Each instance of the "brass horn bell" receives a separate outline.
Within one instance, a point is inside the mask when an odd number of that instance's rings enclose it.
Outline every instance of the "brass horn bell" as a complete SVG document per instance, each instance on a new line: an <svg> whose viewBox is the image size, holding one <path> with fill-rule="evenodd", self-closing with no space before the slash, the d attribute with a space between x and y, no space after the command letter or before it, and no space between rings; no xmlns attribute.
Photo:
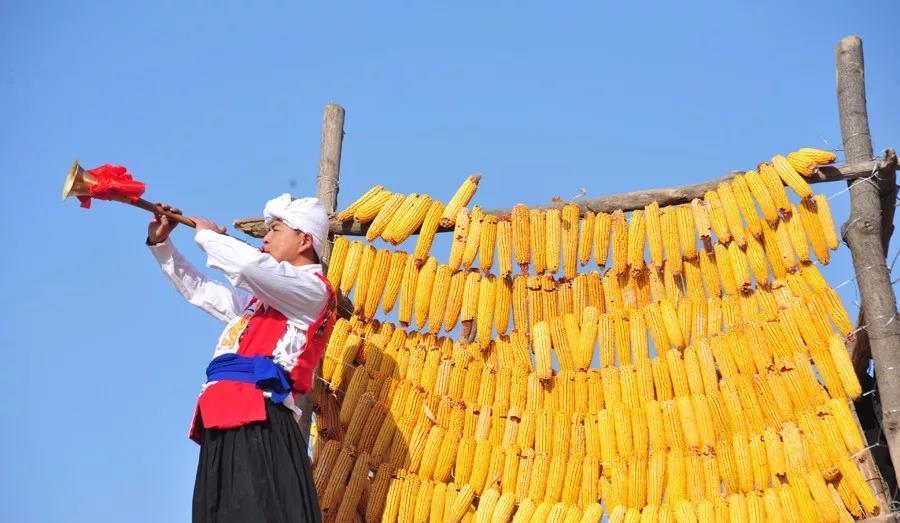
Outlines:
<svg viewBox="0 0 900 523"><path fill-rule="evenodd" d="M71 196L86 196L90 194L89 187L97 182L86 169L85 170L75 159L65 180L62 193L62 199L65 200Z"/></svg>

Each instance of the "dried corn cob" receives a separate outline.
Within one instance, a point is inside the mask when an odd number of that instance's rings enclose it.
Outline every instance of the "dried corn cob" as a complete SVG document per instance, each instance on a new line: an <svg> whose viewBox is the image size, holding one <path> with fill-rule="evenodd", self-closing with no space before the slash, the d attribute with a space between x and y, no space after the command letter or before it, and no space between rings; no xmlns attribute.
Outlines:
<svg viewBox="0 0 900 523"><path fill-rule="evenodd" d="M516 262L520 267L522 273L527 275L531 256L530 242L531 238L530 216L528 207L522 204L518 204L513 207L511 219L512 223L513 245L513 250Z"/></svg>
<svg viewBox="0 0 900 523"><path fill-rule="evenodd" d="M608 256L612 223L612 216L604 212L600 212L595 216L594 239L594 259L599 266L605 268L607 262Z"/></svg>
<svg viewBox="0 0 900 523"><path fill-rule="evenodd" d="M591 211L586 211L579 225L578 258L582 266L587 265L590 261L594 242L593 238L595 227L595 222L596 218L595 213Z"/></svg>
<svg viewBox="0 0 900 523"><path fill-rule="evenodd" d="M437 231L441 214L443 213L444 207L439 201L432 201L427 210L422 224L419 233L413 257L419 265L423 264L429 255L433 241Z"/></svg>
<svg viewBox="0 0 900 523"><path fill-rule="evenodd" d="M368 242L372 242L381 235L391 221L406 199L405 195L398 193L393 193L390 198L378 212L374 219L366 231L365 237Z"/></svg>
<svg viewBox="0 0 900 523"><path fill-rule="evenodd" d="M612 215L612 222L611 226L612 234L612 238L611 242L612 248L612 265L611 270L613 274L620 274L626 271L628 262L628 225L623 211L615 211Z"/></svg>
<svg viewBox="0 0 900 523"><path fill-rule="evenodd" d="M497 243L496 247L498 264L498 276L501 278L510 278L512 274L512 223L508 217L501 217L497 224Z"/></svg>
<svg viewBox="0 0 900 523"><path fill-rule="evenodd" d="M789 200L783 184L777 173L771 165L766 163L762 163L758 165L758 171L761 178L771 196L774 203L779 210L784 216L791 212Z"/></svg>
<svg viewBox="0 0 900 523"><path fill-rule="evenodd" d="M812 196L812 189L808 183L799 175L784 156L777 155L772 158L772 166L783 183L791 188L796 194L802 198L808 198Z"/></svg>
<svg viewBox="0 0 900 523"><path fill-rule="evenodd" d="M693 213L690 207L686 205L682 205L672 209L677 209L678 214L677 219L677 227L680 240L681 250L685 259L694 259L697 255L696 238L694 234L695 227Z"/></svg>
<svg viewBox="0 0 900 523"><path fill-rule="evenodd" d="M449 288L446 295L446 302L443 307L443 323L444 329L448 332L454 328L458 320L464 299L464 294L467 272L458 270L450 276Z"/></svg>
<svg viewBox="0 0 900 523"><path fill-rule="evenodd" d="M390 312L393 308L401 288L401 286L407 261L407 253L403 251L396 251L391 254L387 279L383 293L382 308L385 313Z"/></svg>
<svg viewBox="0 0 900 523"><path fill-rule="evenodd" d="M437 335L443 323L445 310L450 295L451 283L453 277L450 266L445 265L441 265L436 268L433 280L433 289L431 290L427 321L429 326L429 332ZM425 267L421 272L425 273ZM417 311L417 321L418 319L418 309Z"/></svg>
<svg viewBox="0 0 900 523"><path fill-rule="evenodd" d="M382 235L388 241L393 245L398 245L419 229L425 219L432 202L431 196L426 195L419 195L410 205L408 208L401 207L394 216L391 222Z"/></svg>
<svg viewBox="0 0 900 523"><path fill-rule="evenodd" d="M759 206L765 220L771 224L777 222L779 218L778 212L778 208L763 179L762 175L756 171L748 171L744 173L744 178L753 197Z"/></svg>
<svg viewBox="0 0 900 523"><path fill-rule="evenodd" d="M455 270L461 265L467 241L470 218L467 208L461 208L457 215L453 235L451 241L451 247L448 259L448 265Z"/></svg>
<svg viewBox="0 0 900 523"><path fill-rule="evenodd" d="M830 255L822 222L819 218L816 201L807 199L801 201L799 210L803 228L806 232L807 236L818 261L823 264L827 264L830 260Z"/></svg>
<svg viewBox="0 0 900 523"><path fill-rule="evenodd" d="M489 274L481 279L478 294L478 298L476 318L476 329L477 341L482 350L487 349L490 341L493 328L493 319L495 291L495 277Z"/></svg>
<svg viewBox="0 0 900 523"><path fill-rule="evenodd" d="M564 277L568 280L573 279L577 273L579 253L578 239L579 217L579 209L577 205L571 204L567 204L563 206L561 213L561 239L563 250L563 267Z"/></svg>
<svg viewBox="0 0 900 523"><path fill-rule="evenodd" d="M679 212L677 207L666 207L661 210L660 224L661 223L662 236L666 259L666 264L669 268L672 274L680 274L682 257L679 230Z"/></svg>
<svg viewBox="0 0 900 523"><path fill-rule="evenodd" d="M634 210L628 224L626 257L627 263L631 268L632 274L637 275L642 272L644 265L644 251L645 233L646 227L644 219L644 213L640 210Z"/></svg>
<svg viewBox="0 0 900 523"><path fill-rule="evenodd" d="M535 273L539 274L543 273L546 267L546 261L547 257L546 248L546 216L544 211L539 209L532 209L528 213L531 248L533 255ZM527 275L527 270L522 272Z"/></svg>
<svg viewBox="0 0 900 523"><path fill-rule="evenodd" d="M498 221L496 216L486 215L483 220L480 237L479 258L479 264L482 271L489 271L493 264L495 243L497 235Z"/></svg>
<svg viewBox="0 0 900 523"><path fill-rule="evenodd" d="M472 267L480 245L480 240L483 223L485 217L482 209L476 205L473 209L470 215L468 232L466 242L461 261L464 267L469 270Z"/></svg>
<svg viewBox="0 0 900 523"><path fill-rule="evenodd" d="M414 308L416 324L418 330L422 330L429 318L429 310L431 302L431 296L437 268L437 261L434 257L429 256L428 260L422 267L418 275L414 300Z"/></svg>
<svg viewBox="0 0 900 523"><path fill-rule="evenodd" d="M545 214L546 223L545 248L545 266L548 273L552 275L558 271L560 254L561 238L561 214L560 209L548 209Z"/></svg>
<svg viewBox="0 0 900 523"><path fill-rule="evenodd" d="M818 194L813 197L814 207L817 216L818 216L827 247L833 250L837 249L839 245L839 240L837 236L835 226L827 199L824 195Z"/></svg>
<svg viewBox="0 0 900 523"><path fill-rule="evenodd" d="M371 214L372 220L380 207L390 198L391 193L385 190L382 185L376 185L367 191L355 201L342 211L335 216L338 221L345 222L352 219L362 210L367 215ZM358 218L361 223L366 223ZM371 213L374 208L374 214Z"/></svg>
<svg viewBox="0 0 900 523"><path fill-rule="evenodd" d="M746 245L746 239L744 233L744 227L739 210L740 206L732 189L732 184L726 181L719 184L717 191L722 207L723 212L734 240L742 249Z"/></svg>
<svg viewBox="0 0 900 523"><path fill-rule="evenodd" d="M461 209L466 207L477 190L482 175L474 175L467 177L448 202L441 215L439 220L440 226L447 228L455 225L458 214Z"/></svg>

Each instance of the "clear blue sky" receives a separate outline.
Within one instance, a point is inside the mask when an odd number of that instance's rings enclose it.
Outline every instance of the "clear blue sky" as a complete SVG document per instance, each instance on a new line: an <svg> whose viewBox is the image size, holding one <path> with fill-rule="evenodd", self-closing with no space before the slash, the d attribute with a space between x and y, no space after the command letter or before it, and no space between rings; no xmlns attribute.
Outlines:
<svg viewBox="0 0 900 523"><path fill-rule="evenodd" d="M844 34L864 37L870 120L876 149L900 145L898 50L895 27L883 21L892 14L893 2L754 2L598 2L584 3L501 2L490 8L463 1L446 8L342 2L1 2L0 10L0 113L6 131L0 134L0 159L3 163L2 219L4 312L0 317L6 371L0 383L0 502L4 520L21 522L184 521L188 518L198 448L185 437L188 421L220 324L178 298L143 245L147 213L100 201L89 212L59 201L60 185L73 158L88 166L121 162L148 185L147 198L168 200L188 211L228 223L236 217L259 214L265 200L282 192L313 193L322 109L331 100L347 108L340 202L347 202L375 182L446 199L466 174L485 173L477 201L487 207L547 203L552 196L570 197L583 187L592 195L706 180L801 146L840 146L834 82L834 46ZM834 285L851 276L849 257L844 247L826 272ZM199 265L203 262L186 229L175 233L177 245ZM831 201L838 221L847 216L846 193ZM840 289L852 310L853 284ZM817 189L834 193L843 187L831 184Z"/></svg>

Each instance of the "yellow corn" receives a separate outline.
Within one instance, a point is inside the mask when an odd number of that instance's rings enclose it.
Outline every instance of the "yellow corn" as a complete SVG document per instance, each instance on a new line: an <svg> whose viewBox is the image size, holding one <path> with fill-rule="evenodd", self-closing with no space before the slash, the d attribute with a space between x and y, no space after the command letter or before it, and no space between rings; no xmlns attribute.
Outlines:
<svg viewBox="0 0 900 523"><path fill-rule="evenodd" d="M528 207L523 204L518 204L513 207L511 219L512 223L513 245L513 250L516 262L520 266L522 274L528 274L528 268L531 256L530 243L531 232L530 231L530 216Z"/></svg>
<svg viewBox="0 0 900 523"><path fill-rule="evenodd" d="M363 248L363 244L358 241L354 241L349 245L340 280L340 289L343 294L347 295L353 287L358 274L360 262L362 258Z"/></svg>
<svg viewBox="0 0 900 523"><path fill-rule="evenodd" d="M377 185L371 188L346 208L336 215L336 219L342 222L350 221L361 205L370 203L376 200L386 201L386 198L383 198L382 193L388 193L388 197L391 196L389 192L385 191L383 185Z"/></svg>
<svg viewBox="0 0 900 523"><path fill-rule="evenodd" d="M420 265L424 263L430 253L431 247L439 225L440 218L445 207L438 201L432 201L427 210L418 236L414 254L415 261Z"/></svg>
<svg viewBox="0 0 900 523"><path fill-rule="evenodd" d="M783 183L791 188L796 194L802 198L807 198L812 196L812 189L808 183L801 177L784 156L777 155L772 158L772 165L775 171Z"/></svg>
<svg viewBox="0 0 900 523"><path fill-rule="evenodd" d="M448 302L449 294L451 287L451 281L453 277L450 267L446 265L440 265L436 269L433 281L433 288L431 292L427 319L430 333L437 334L442 326L444 318L445 308Z"/></svg>
<svg viewBox="0 0 900 523"><path fill-rule="evenodd" d="M818 194L813 197L814 207L815 212L820 222L822 231L825 238L825 242L828 248L834 250L838 248L839 244L839 240L836 231L828 200L824 195Z"/></svg>
<svg viewBox="0 0 900 523"><path fill-rule="evenodd" d="M677 226L682 252L685 259L694 259L697 255L696 238L694 234L695 227L693 213L690 207L686 205L682 205L674 208L678 210Z"/></svg>
<svg viewBox="0 0 900 523"><path fill-rule="evenodd" d="M711 225L708 207L702 199L694 198L690 203L694 222L697 232L703 241L709 240L711 237Z"/></svg>
<svg viewBox="0 0 900 523"><path fill-rule="evenodd" d="M464 289L462 306L460 316L460 321L463 322L464 338L467 338L472 328L472 322L477 314L478 308L481 274L476 270L470 270L467 274Z"/></svg>
<svg viewBox="0 0 900 523"><path fill-rule="evenodd" d="M385 249L379 249L373 261L373 266L365 295L364 310L365 317L370 319L374 318L376 312L384 290L387 283L391 260L391 252Z"/></svg>
<svg viewBox="0 0 900 523"><path fill-rule="evenodd" d="M596 262L600 267L605 268L607 262L609 249L611 228L612 228L612 214L601 212L596 215L595 219L594 234L594 258Z"/></svg>
<svg viewBox="0 0 900 523"><path fill-rule="evenodd" d="M377 185L365 193L358 199L337 215L337 219L342 222L348 221L352 218L361 223L367 223L373 220L379 212L392 196L392 192L384 190L383 186Z"/></svg>
<svg viewBox="0 0 900 523"><path fill-rule="evenodd" d="M679 214L678 207L672 206L661 209L662 214L660 219L664 249L666 258L666 266L670 266L670 271L674 274L680 274L682 261L680 237L679 232Z"/></svg>
<svg viewBox="0 0 900 523"><path fill-rule="evenodd" d="M375 260L377 253L376 249L370 245L366 245L363 250L355 288L353 295L353 303L355 312L362 313L365 303L366 293L374 271Z"/></svg>
<svg viewBox="0 0 900 523"><path fill-rule="evenodd" d="M747 232L754 236L759 236L761 232L760 229L760 222L750 189L743 175L737 175L732 179L731 186L735 199L747 225Z"/></svg>
<svg viewBox="0 0 900 523"><path fill-rule="evenodd" d="M751 287L750 272L749 274L748 263L746 256L742 250L738 246L736 241L728 245L729 256L731 263L734 282L738 289L743 292L749 291Z"/></svg>
<svg viewBox="0 0 900 523"><path fill-rule="evenodd" d="M454 328L458 320L461 310L464 298L465 283L467 274L466 271L457 270L453 272L450 278L449 290L447 292L447 300L444 309L444 314L443 323L445 331L449 332Z"/></svg>
<svg viewBox="0 0 900 523"><path fill-rule="evenodd" d="M761 226L764 250L773 274L777 279L782 279L786 277L787 273L786 265L787 267L789 258L783 252L778 238L771 224L766 223Z"/></svg>
<svg viewBox="0 0 900 523"><path fill-rule="evenodd" d="M387 202L383 205L366 231L365 237L367 241L372 242L384 232L406 199L405 195L399 193L395 193L390 196Z"/></svg>
<svg viewBox="0 0 900 523"><path fill-rule="evenodd" d="M495 244L497 235L498 221L497 216L486 215L483 220L480 236L479 259L479 264L482 271L486 271L490 270L493 264Z"/></svg>
<svg viewBox="0 0 900 523"><path fill-rule="evenodd" d="M803 227L818 261L823 264L827 264L830 260L830 255L822 221L818 216L817 203L813 200L807 199L801 201L799 210Z"/></svg>
<svg viewBox="0 0 900 523"><path fill-rule="evenodd" d="M461 265L464 251L467 241L469 225L470 220L467 208L461 208L456 217L453 235L451 241L451 247L448 259L448 265L455 270Z"/></svg>
<svg viewBox="0 0 900 523"><path fill-rule="evenodd" d="M510 301L512 297L512 281L508 278L496 278L495 282L494 315L495 326L498 335L503 335L507 333L509 323L510 309Z"/></svg>
<svg viewBox="0 0 900 523"><path fill-rule="evenodd" d="M350 475L349 482L342 495L336 517L336 522L340 522L345 523L353 521L353 517L356 516L356 510L364 491L369 483L368 477L369 473L369 455L366 453L362 453L356 458L356 462Z"/></svg>
<svg viewBox="0 0 900 523"><path fill-rule="evenodd" d="M593 238L595 227L595 223L596 217L594 212L590 211L586 211L579 225L578 258L582 266L586 265L590 262L592 249L594 244Z"/></svg>
<svg viewBox="0 0 900 523"><path fill-rule="evenodd" d="M496 246L498 265L498 276L501 278L510 278L512 274L512 223L508 217L503 217L497 222Z"/></svg>
<svg viewBox="0 0 900 523"><path fill-rule="evenodd" d="M784 215L790 214L790 202L784 189L784 185L775 169L770 164L764 163L758 164L758 170L761 178L771 196L774 203L781 213Z"/></svg>
<svg viewBox="0 0 900 523"><path fill-rule="evenodd" d="M401 207L397 212L389 225L383 233L383 237L393 245L397 245L401 243L420 228L432 203L431 197L427 195L418 195L408 208Z"/></svg>
<svg viewBox="0 0 900 523"><path fill-rule="evenodd" d="M644 213L639 210L634 210L631 216L627 236L628 240L627 249L627 263L631 267L632 273L636 275L642 272L644 264L644 248L645 228Z"/></svg>
<svg viewBox="0 0 900 523"><path fill-rule="evenodd" d="M548 273L552 275L558 271L559 263L561 240L561 213L559 209L548 209L545 214L546 223L545 246L545 266Z"/></svg>
<svg viewBox="0 0 900 523"><path fill-rule="evenodd" d="M528 292L527 287L527 277L522 275L517 275L512 281L512 298L513 320L516 331L523 333L530 333L529 326L527 304L528 304L527 297Z"/></svg>
<svg viewBox="0 0 900 523"><path fill-rule="evenodd" d="M477 190L482 175L474 175L467 177L448 202L441 215L439 220L440 226L447 228L454 226L459 212L462 208L466 207Z"/></svg>
<svg viewBox="0 0 900 523"><path fill-rule="evenodd" d="M647 241L649 249L650 263L655 267L661 267L663 262L663 238L662 234L660 208L658 202L653 201L644 208L644 218L646 231Z"/></svg>
<svg viewBox="0 0 900 523"><path fill-rule="evenodd" d="M344 236L336 235L334 239L331 255L327 271L327 277L333 289L339 289L341 277L344 269L345 260L347 260L350 243Z"/></svg>
<svg viewBox="0 0 900 523"><path fill-rule="evenodd" d="M615 211L612 215L612 222L611 226L612 234L612 265L611 270L613 274L622 274L627 270L629 246L628 241L628 224L625 216L622 211Z"/></svg>
<svg viewBox="0 0 900 523"><path fill-rule="evenodd" d="M495 290L495 277L489 274L481 279L478 295L478 299L476 319L476 329L477 341L482 350L487 349L490 341L493 327L493 321Z"/></svg>
<svg viewBox="0 0 900 523"><path fill-rule="evenodd" d="M535 356L535 371L541 380L549 380L552 376L553 371L552 366L551 343L550 332L548 324L544 321L537 321L532 328L532 340Z"/></svg>
<svg viewBox="0 0 900 523"><path fill-rule="evenodd" d="M485 216L482 209L476 205L473 209L470 215L468 231L465 248L464 248L461 261L463 265L466 269L470 269L473 264L479 248L482 229Z"/></svg>
<svg viewBox="0 0 900 523"><path fill-rule="evenodd" d="M751 193L756 202L759 206L765 220L771 224L777 222L779 218L778 209L775 201L769 191L761 173L754 171L748 171L744 173L744 178Z"/></svg>
<svg viewBox="0 0 900 523"><path fill-rule="evenodd" d="M733 191L731 183L726 181L719 184L717 191L728 226L735 242L742 248L746 243L743 224L739 210L739 204Z"/></svg>
<svg viewBox="0 0 900 523"><path fill-rule="evenodd" d="M714 247L715 255L715 265L718 272L719 279L722 288L727 295L734 295L738 293L738 288L734 273L734 265L731 259L731 255L727 247L721 243L717 243Z"/></svg>
<svg viewBox="0 0 900 523"><path fill-rule="evenodd" d="M707 208L711 229L716 235L718 243L726 243L731 241L732 237L719 194L714 190L709 190L704 195L704 202Z"/></svg>
<svg viewBox="0 0 900 523"><path fill-rule="evenodd" d="M567 204L563 206L561 213L561 239L563 250L563 267L564 277L568 280L573 279L577 273L579 253L578 239L579 217L579 209L577 205L571 204Z"/></svg>
<svg viewBox="0 0 900 523"><path fill-rule="evenodd" d="M419 272L414 300L414 308L416 324L418 330L422 330L429 318L429 310L431 302L431 296L437 268L437 260L430 256Z"/></svg>
<svg viewBox="0 0 900 523"><path fill-rule="evenodd" d="M841 337L832 334L829 338L828 347L838 375L844 390L852 401L859 398L861 394L861 387L846 348Z"/></svg>
<svg viewBox="0 0 900 523"><path fill-rule="evenodd" d="M385 313L390 312L393 308L400 290L406 264L407 260L407 253L403 251L396 251L390 254L389 266L386 281L383 292L382 308Z"/></svg>
<svg viewBox="0 0 900 523"><path fill-rule="evenodd" d="M544 211L539 209L531 209L528 216L529 222L530 240L531 248L533 255L535 273L539 274L543 273L546 267L546 261L547 257L546 248L546 215ZM522 274L528 274L526 269Z"/></svg>

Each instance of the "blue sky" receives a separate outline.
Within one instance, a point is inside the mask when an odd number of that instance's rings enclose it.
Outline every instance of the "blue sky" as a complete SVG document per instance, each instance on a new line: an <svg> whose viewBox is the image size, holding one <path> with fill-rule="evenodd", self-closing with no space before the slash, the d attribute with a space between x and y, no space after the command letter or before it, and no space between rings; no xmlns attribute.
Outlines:
<svg viewBox="0 0 900 523"><path fill-rule="evenodd" d="M7 522L187 521L198 448L186 438L187 423L220 324L178 298L143 245L147 213L100 201L89 212L59 201L60 185L73 158L88 166L119 162L148 184L147 199L161 199L227 224L237 217L259 214L265 200L283 192L314 193L322 107L335 100L348 109L339 201L345 203L377 181L406 192L424 192L446 200L466 174L484 172L477 202L487 207L546 203L554 196L570 197L584 187L592 195L702 181L802 146L840 147L834 79L834 46L843 35L858 34L864 38L870 122L876 150L900 144L898 49L893 27L879 20L890 13L891 2L670 2L540 3L536 2L456 3L451 7L345 2L0 2L0 113L7 131L0 134L0 157L4 163L0 238L7 247L3 259L5 311L0 317L7 371L0 383L0 499ZM843 247L825 272L834 286L852 276L849 255ZM200 266L204 261L185 229L174 240ZM847 193L831 200L837 221L848 216ZM856 297L853 283L839 289L852 311ZM844 188L834 184L815 188L830 194Z"/></svg>

